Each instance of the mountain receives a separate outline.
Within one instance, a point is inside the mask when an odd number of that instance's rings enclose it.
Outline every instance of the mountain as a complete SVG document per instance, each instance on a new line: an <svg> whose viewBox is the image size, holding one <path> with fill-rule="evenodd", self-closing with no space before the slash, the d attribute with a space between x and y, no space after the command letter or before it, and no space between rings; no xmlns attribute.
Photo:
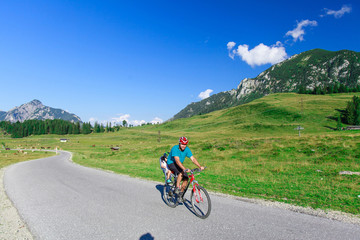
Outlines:
<svg viewBox="0 0 360 240"><path fill-rule="evenodd" d="M22 122L26 120L31 120L35 119L39 120L54 119L60 119L73 122L82 122L80 118L76 115L61 109L57 109L45 106L38 100L34 99L34 100L30 102L14 108L7 112L0 111L0 121L6 121L15 122L19 121Z"/></svg>
<svg viewBox="0 0 360 240"><path fill-rule="evenodd" d="M6 114L6 112L4 111L0 111L0 120L5 118Z"/></svg>
<svg viewBox="0 0 360 240"><path fill-rule="evenodd" d="M199 102L195 102L190 104L174 116L171 120L190 117L196 115L203 114L222 109L246 103L272 93L291 92L297 92L301 89L312 90L316 87L323 87L331 84L338 83L343 84L349 88L353 88L360 84L360 53L347 50L336 51L336 52L319 49L314 49L293 56L290 58L273 66L261 73L255 78L246 78L242 80L236 89L215 94Z"/></svg>

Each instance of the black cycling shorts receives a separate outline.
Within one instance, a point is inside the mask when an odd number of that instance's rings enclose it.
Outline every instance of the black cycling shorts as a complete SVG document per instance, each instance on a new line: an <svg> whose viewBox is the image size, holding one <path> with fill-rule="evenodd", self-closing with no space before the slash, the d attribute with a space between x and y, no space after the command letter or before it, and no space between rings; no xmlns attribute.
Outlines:
<svg viewBox="0 0 360 240"><path fill-rule="evenodd" d="M176 164L174 163L170 163L172 164L168 165L168 168L176 174L174 175L178 175L182 172L184 171ZM188 176L186 172L184 175L183 173L183 178L188 178Z"/></svg>

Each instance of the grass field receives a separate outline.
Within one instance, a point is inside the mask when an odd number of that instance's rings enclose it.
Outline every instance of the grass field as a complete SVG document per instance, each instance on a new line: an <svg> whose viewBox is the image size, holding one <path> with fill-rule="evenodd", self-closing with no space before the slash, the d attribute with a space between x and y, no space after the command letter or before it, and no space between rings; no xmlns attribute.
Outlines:
<svg viewBox="0 0 360 240"><path fill-rule="evenodd" d="M158 125L146 126L127 129L123 128L119 132L98 134L59 136L52 135L31 137L22 139L12 139L4 137L0 140L13 148L20 145L26 149L33 146L56 147L74 152L73 161L83 165L110 170L115 172L148 179L163 181L163 176L159 166L158 157L177 143L179 136L189 136L191 150L200 163L208 167L198 178L199 182L210 190L245 197L260 198L316 208L338 210L354 214L360 214L360 175L339 175L341 171L360 172L360 131L336 131L336 117L353 95L360 96L358 93L319 96L291 94L273 94L244 105L186 119L182 119ZM59 138L70 138L68 143L60 143ZM303 127L300 138L296 129L299 125ZM119 146L120 150L112 151L110 146ZM191 161L187 160L189 167L192 167ZM4 155L0 154L0 161Z"/></svg>
<svg viewBox="0 0 360 240"><path fill-rule="evenodd" d="M42 151L44 152L38 151L27 151L7 150L9 151L4 150L0 150L0 168L19 162L36 159L48 157L55 155L55 153Z"/></svg>

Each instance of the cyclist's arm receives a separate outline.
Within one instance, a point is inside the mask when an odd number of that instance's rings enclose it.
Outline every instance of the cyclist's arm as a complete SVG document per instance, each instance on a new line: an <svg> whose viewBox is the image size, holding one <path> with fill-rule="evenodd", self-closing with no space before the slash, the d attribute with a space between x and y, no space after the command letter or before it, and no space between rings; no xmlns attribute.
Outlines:
<svg viewBox="0 0 360 240"><path fill-rule="evenodd" d="M178 166L184 171L186 169L181 162L179 157L178 156L174 156L175 161Z"/></svg>
<svg viewBox="0 0 360 240"><path fill-rule="evenodd" d="M203 168L198 162L197 159L193 156L190 157L190 158L193 163L202 170L204 170L204 166Z"/></svg>

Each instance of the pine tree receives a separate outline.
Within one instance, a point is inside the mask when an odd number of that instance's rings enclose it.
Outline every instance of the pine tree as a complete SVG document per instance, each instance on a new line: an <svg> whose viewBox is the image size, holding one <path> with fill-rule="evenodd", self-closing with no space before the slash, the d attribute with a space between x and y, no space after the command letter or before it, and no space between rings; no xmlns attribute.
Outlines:
<svg viewBox="0 0 360 240"><path fill-rule="evenodd" d="M74 128L74 134L80 134L80 128L81 130L80 124L81 123L77 122Z"/></svg>
<svg viewBox="0 0 360 240"><path fill-rule="evenodd" d="M360 98L356 96L353 96L354 110L354 125L360 125Z"/></svg>
<svg viewBox="0 0 360 240"><path fill-rule="evenodd" d="M345 93L346 91L346 86L344 84L340 84L339 89L338 93L339 92L340 93Z"/></svg>
<svg viewBox="0 0 360 240"><path fill-rule="evenodd" d="M344 122L348 124L355 125L359 125L360 123L360 98L356 96L353 96L352 101L347 102L347 106L342 116Z"/></svg>
<svg viewBox="0 0 360 240"><path fill-rule="evenodd" d="M337 130L340 130L338 131L342 130L343 125L342 127L341 117L339 113L337 120Z"/></svg>
<svg viewBox="0 0 360 240"><path fill-rule="evenodd" d="M100 126L97 121L96 123L95 121L94 128L94 132L96 133L100 133Z"/></svg>

